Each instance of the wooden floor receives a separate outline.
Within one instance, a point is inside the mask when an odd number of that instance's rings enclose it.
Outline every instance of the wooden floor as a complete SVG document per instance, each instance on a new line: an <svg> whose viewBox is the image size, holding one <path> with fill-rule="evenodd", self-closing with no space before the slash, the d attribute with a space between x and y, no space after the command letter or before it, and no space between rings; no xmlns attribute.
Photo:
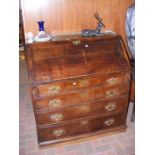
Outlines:
<svg viewBox="0 0 155 155"><path fill-rule="evenodd" d="M132 103L130 103L127 120L127 125L128 127L126 132L119 133L111 135L106 135L106 136L102 134L97 136L75 141L65 143L65 144L52 147L49 147L39 148L37 144L37 140L36 129L33 111L31 101L29 94L29 89L27 73L25 60L22 57L20 60L20 73L19 84L20 88L19 97L20 104L19 102L20 112L20 134L19 132L20 137L19 142L20 140L19 147L19 155L134 155L135 149L135 123L130 121L130 119L132 108Z"/></svg>

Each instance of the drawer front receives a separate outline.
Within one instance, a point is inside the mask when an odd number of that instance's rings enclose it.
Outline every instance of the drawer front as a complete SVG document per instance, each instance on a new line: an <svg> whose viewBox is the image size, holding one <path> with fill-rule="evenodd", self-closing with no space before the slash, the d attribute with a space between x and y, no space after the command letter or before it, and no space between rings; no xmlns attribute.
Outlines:
<svg viewBox="0 0 155 155"><path fill-rule="evenodd" d="M118 96L127 95L129 90L129 84L127 83L117 86L105 87L98 87L90 89L88 89L80 93L74 93L70 94L58 95L51 97L51 96L47 98L39 99L34 100L33 105L34 103L34 108L37 110L39 110L51 108L57 108L74 105L83 103L84 102L89 102L93 100L104 99L109 99L114 98Z"/></svg>
<svg viewBox="0 0 155 155"><path fill-rule="evenodd" d="M112 99L114 100L99 101L88 104L86 104L75 106L68 107L64 108L47 110L42 111L34 113L36 114L36 116L38 125L46 125L65 121L72 120L84 117L98 115L109 115L115 113L126 111L128 103L128 98L126 97L120 97L122 98Z"/></svg>
<svg viewBox="0 0 155 155"><path fill-rule="evenodd" d="M124 82L127 82L128 80L127 76L128 74L121 72L123 73L112 74L100 77L89 78L77 79L76 78L74 79L62 81L44 85L40 85L35 88L37 93L36 95L38 96L55 95L60 93L64 93L70 91L75 91L83 89L88 88L99 86L110 86L117 85Z"/></svg>
<svg viewBox="0 0 155 155"><path fill-rule="evenodd" d="M41 85L40 85L36 87L38 94L38 96L53 95L55 95L61 93L66 93L64 92L80 89L87 88L89 84L89 80L87 79L83 80L79 80L73 79L74 80L70 80L59 82L55 82L51 84Z"/></svg>
<svg viewBox="0 0 155 155"><path fill-rule="evenodd" d="M83 102L87 102L93 100L95 97L94 91L90 90L87 90L80 93L77 93L65 94L53 96L54 97L50 96L42 99L34 99L33 101L33 105L36 110L41 110L45 109L58 108L68 106L81 104Z"/></svg>
<svg viewBox="0 0 155 155"><path fill-rule="evenodd" d="M51 127L42 128L38 128L39 141L42 142L46 141L50 141L60 139L66 138L72 136L76 136L87 133L98 131L115 127L120 126L125 124L125 115L123 114L117 114L119 115L114 115L106 117L93 118L89 119L84 119L77 121L73 121L69 123L60 125L56 125Z"/></svg>
<svg viewBox="0 0 155 155"><path fill-rule="evenodd" d="M117 86L105 87L100 88L96 88L94 92L95 94L95 99L103 98L108 99L114 98L118 96L127 95L129 92L129 83L124 83L126 84L121 84Z"/></svg>

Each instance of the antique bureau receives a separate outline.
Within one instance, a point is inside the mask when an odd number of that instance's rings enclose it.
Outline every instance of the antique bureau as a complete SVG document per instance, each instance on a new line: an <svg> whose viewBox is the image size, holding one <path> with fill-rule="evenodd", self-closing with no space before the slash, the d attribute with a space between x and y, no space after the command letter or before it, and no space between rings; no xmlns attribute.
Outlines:
<svg viewBox="0 0 155 155"><path fill-rule="evenodd" d="M49 144L55 144L59 142L64 142L68 140L73 140L77 138L81 138L104 133L125 131L126 127L126 119L128 104L130 85L130 66L122 45L121 38L120 36L111 34L95 37L80 37L80 35L66 36L60 36L54 37L52 41L37 43L27 44L27 57L29 76L31 87L31 94L37 129L39 147Z"/></svg>

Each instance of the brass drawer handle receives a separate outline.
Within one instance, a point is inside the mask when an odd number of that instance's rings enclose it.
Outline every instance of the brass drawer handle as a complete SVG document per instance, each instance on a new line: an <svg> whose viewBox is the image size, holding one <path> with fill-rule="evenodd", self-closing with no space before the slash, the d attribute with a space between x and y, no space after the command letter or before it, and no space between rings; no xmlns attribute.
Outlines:
<svg viewBox="0 0 155 155"><path fill-rule="evenodd" d="M60 92L60 86L54 85L56 86L51 86L48 88L48 92L51 94L54 94L58 92L59 90Z"/></svg>
<svg viewBox="0 0 155 155"><path fill-rule="evenodd" d="M72 44L77 46L78 45L82 42L79 40L74 40L73 39Z"/></svg>
<svg viewBox="0 0 155 155"><path fill-rule="evenodd" d="M87 125L89 121L87 120L83 120L79 123L81 123L81 125Z"/></svg>
<svg viewBox="0 0 155 155"><path fill-rule="evenodd" d="M112 118L109 119L104 122L105 124L105 125L109 126L113 124L114 123L114 119Z"/></svg>
<svg viewBox="0 0 155 155"><path fill-rule="evenodd" d="M55 113L57 114L53 114L50 116L51 120L55 121L56 122L61 121L63 119L63 115L60 113Z"/></svg>
<svg viewBox="0 0 155 155"><path fill-rule="evenodd" d="M49 100L49 106L54 107L60 107L61 103L62 102L58 99L52 99L54 100Z"/></svg>
<svg viewBox="0 0 155 155"><path fill-rule="evenodd" d="M111 111L115 109L116 107L116 103L110 103L106 105L105 108L107 111Z"/></svg>
<svg viewBox="0 0 155 155"><path fill-rule="evenodd" d="M64 134L65 132L65 130L63 129L57 129L59 130L54 130L53 133L54 136L58 137Z"/></svg>
<svg viewBox="0 0 155 155"><path fill-rule="evenodd" d="M80 110L86 112L88 112L90 109L91 108L87 105L82 105L81 107L80 105Z"/></svg>
<svg viewBox="0 0 155 155"><path fill-rule="evenodd" d="M118 79L113 77L106 80L109 84L114 84L118 82Z"/></svg>
<svg viewBox="0 0 155 155"><path fill-rule="evenodd" d="M107 96L111 97L115 96L115 94L113 90L108 90L106 93Z"/></svg>

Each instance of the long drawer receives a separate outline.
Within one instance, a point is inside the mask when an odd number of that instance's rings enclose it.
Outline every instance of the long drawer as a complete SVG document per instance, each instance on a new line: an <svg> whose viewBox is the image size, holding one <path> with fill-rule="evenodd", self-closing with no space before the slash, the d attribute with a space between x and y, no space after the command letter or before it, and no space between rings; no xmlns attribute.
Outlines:
<svg viewBox="0 0 155 155"><path fill-rule="evenodd" d="M73 136L76 136L84 134L107 129L120 126L125 124L125 114L123 113L121 114L104 117L98 117L86 119L82 119L78 121L73 121L69 123L63 124L47 127L42 128L38 128L38 138L40 143L42 142L53 141L59 139L61 142L61 139Z"/></svg>
<svg viewBox="0 0 155 155"><path fill-rule="evenodd" d="M117 86L101 87L97 87L90 89L82 90L80 93L78 92L67 94L54 95L50 95L46 97L42 98L36 98L32 100L34 101L33 104L35 109L38 110L50 108L61 107L69 106L77 104L77 105L83 103L83 102L87 102L100 99L111 99L119 96L126 95L128 94L129 90L129 84L127 83L125 83Z"/></svg>
<svg viewBox="0 0 155 155"><path fill-rule="evenodd" d="M120 72L122 73L117 73L105 75L105 76L90 78L77 78L65 80L54 82L53 82L49 84L39 85L33 88L33 90L34 88L37 96L55 95L61 93L65 93L69 91L69 92L78 90L82 90L82 89L94 87L99 86L112 86L117 85L123 82L128 82L128 80L129 80L126 72Z"/></svg>
<svg viewBox="0 0 155 155"><path fill-rule="evenodd" d="M88 104L84 104L76 106L72 106L64 108L53 108L48 110L44 110L37 112L35 112L36 118L38 125L49 125L47 124L62 122L70 120L78 119L84 117L92 116L97 115L108 115L118 112L116 113L121 112L127 109L128 101L128 97L127 96L121 97L111 100L105 100L107 101L102 100L94 102Z"/></svg>

